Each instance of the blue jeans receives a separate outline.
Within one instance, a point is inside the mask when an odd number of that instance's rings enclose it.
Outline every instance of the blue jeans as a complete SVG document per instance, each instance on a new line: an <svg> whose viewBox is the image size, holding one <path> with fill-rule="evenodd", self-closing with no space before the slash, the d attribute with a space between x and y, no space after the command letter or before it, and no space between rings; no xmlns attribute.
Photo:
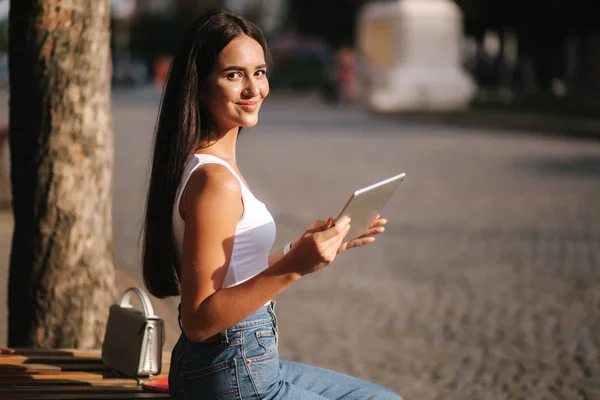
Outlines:
<svg viewBox="0 0 600 400"><path fill-rule="evenodd" d="M339 373L307 365L280 360L278 354L278 332L277 319L274 312L274 301L243 321L221 333L220 340L207 343L192 342L182 334L172 352L169 381L171 399L226 400L244 400L248 399L261 400L313 400L336 399L361 400L402 400L400 396L378 385Z"/></svg>

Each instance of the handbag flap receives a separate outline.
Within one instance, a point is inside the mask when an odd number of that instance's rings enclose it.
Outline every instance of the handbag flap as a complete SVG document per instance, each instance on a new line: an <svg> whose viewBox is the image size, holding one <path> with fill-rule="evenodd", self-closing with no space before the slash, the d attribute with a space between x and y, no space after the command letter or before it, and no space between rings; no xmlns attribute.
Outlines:
<svg viewBox="0 0 600 400"><path fill-rule="evenodd" d="M143 312L137 309L128 307L123 307L115 304L110 307L109 316L104 341L102 347L102 360L106 365L127 375L133 376L137 375L137 371L140 359L140 351L143 341L146 324L146 319Z"/></svg>

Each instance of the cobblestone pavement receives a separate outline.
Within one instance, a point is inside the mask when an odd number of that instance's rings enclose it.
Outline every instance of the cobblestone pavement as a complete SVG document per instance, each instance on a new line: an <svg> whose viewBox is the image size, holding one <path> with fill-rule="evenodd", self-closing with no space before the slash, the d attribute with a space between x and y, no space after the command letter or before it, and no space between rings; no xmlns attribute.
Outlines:
<svg viewBox="0 0 600 400"><path fill-rule="evenodd" d="M526 133L450 128L430 123L408 123L397 117L375 117L355 107L330 108L309 97L272 96L266 103L258 126L241 134L237 159L255 194L268 205L278 223L278 246L301 233L314 219L334 216L354 189L399 172L407 172L407 179L383 212L390 221L388 231L371 246L342 254L333 265L300 281L276 299L281 328L280 347L281 357L346 372L388 386L408 399L600 399L600 142L557 139ZM114 223L117 262L139 276L137 244L143 209L148 151L159 98L153 90L116 93L114 99L116 146Z"/></svg>

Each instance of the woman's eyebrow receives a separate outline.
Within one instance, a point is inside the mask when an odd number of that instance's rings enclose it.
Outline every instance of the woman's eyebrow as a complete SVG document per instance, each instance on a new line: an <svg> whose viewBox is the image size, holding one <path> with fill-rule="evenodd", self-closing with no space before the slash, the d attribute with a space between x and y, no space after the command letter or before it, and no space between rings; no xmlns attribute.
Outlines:
<svg viewBox="0 0 600 400"><path fill-rule="evenodd" d="M246 69L246 68L239 66L228 66L222 70L222 72L235 71L245 71ZM265 64L261 64L255 67L256 70L265 68L268 66Z"/></svg>

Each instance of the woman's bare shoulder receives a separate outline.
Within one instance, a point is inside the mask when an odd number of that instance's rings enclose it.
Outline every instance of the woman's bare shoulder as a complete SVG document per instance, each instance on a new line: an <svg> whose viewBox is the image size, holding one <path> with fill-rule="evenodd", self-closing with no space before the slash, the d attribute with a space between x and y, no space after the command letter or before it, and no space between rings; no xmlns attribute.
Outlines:
<svg viewBox="0 0 600 400"><path fill-rule="evenodd" d="M236 205L240 203L241 191L241 187L238 180L227 167L220 164L205 164L198 168L192 173L184 191L183 200L185 205L185 209L191 208L195 209L200 205L208 206L210 209L216 205Z"/></svg>

